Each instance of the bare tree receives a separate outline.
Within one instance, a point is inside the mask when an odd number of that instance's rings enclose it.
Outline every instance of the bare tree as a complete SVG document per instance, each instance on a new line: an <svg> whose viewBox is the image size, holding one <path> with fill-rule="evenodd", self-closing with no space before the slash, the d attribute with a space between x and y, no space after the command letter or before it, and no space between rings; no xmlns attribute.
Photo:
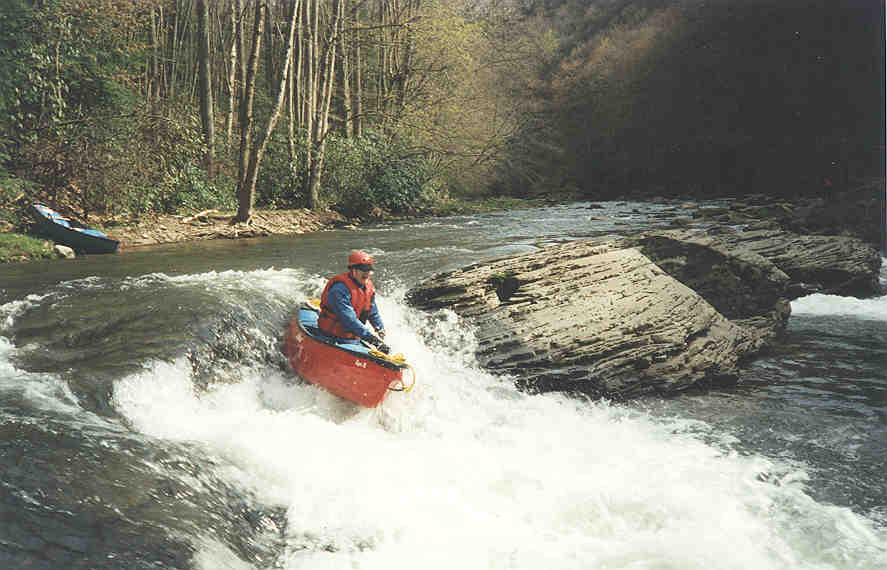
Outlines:
<svg viewBox="0 0 887 570"><path fill-rule="evenodd" d="M318 0L307 0L305 14L307 38L306 47L307 54L306 61L306 74L305 78L303 123L306 139L305 171L310 173L311 171L313 157L311 151L311 145L313 136L314 112L316 104L316 75L315 68L319 67L317 61L318 55L317 37L319 33L319 11ZM306 195L309 208L315 209L317 205L317 197L310 194L310 183L306 187Z"/></svg>
<svg viewBox="0 0 887 570"><path fill-rule="evenodd" d="M215 136L213 98L210 60L211 56L209 35L209 12L206 0L197 0L198 33L199 39L199 54L200 112L206 149L205 162L207 171L211 177L214 173L214 156Z"/></svg>
<svg viewBox="0 0 887 570"><path fill-rule="evenodd" d="M230 17L231 35L231 46L229 54L228 84L229 104L229 109L226 120L226 128L228 145L230 146L233 135L234 112L237 90L237 81L238 59L240 40L242 33L242 0L231 0L231 13Z"/></svg>
<svg viewBox="0 0 887 570"><path fill-rule="evenodd" d="M311 99L317 103L314 107L316 115L311 122L313 126L309 131L310 137L307 154L308 167L307 190L306 194L308 198L309 208L316 209L319 204L319 196L320 182L324 164L326 143L329 130L329 113L335 76L335 71L337 36L340 29L339 23L343 13L343 0L336 0L334 5L332 21L328 27L329 32L322 56L316 60L317 79L314 92L310 94ZM315 25L319 27L319 19L315 12ZM319 35L319 28L315 28L315 39ZM315 58L319 53L315 49Z"/></svg>
<svg viewBox="0 0 887 570"><path fill-rule="evenodd" d="M153 5L150 10L151 26L151 53L149 57L147 89L146 90L149 104L154 108L160 95L159 68L160 59L158 54L159 48L159 42L156 9ZM159 12L162 14L162 7Z"/></svg>
<svg viewBox="0 0 887 570"><path fill-rule="evenodd" d="M354 97L352 118L354 136L360 136L362 132L363 97L362 74L361 45L362 38L360 32L360 15L359 10L354 9L354 20L352 48L354 59L353 65L354 73L353 89Z"/></svg>
<svg viewBox="0 0 887 570"><path fill-rule="evenodd" d="M233 221L249 223L255 199L255 189L259 166L271 135L278 121L285 98L287 81L291 66L295 31L298 11L302 0L292 0L287 37L287 49L277 89L277 95L272 112L265 127L254 146L250 145L251 134L254 120L252 107L255 89L256 75L261 48L261 38L263 31L266 0L257 0L253 44L247 76L244 101L242 108L242 127L238 190L238 211Z"/></svg>
<svg viewBox="0 0 887 570"><path fill-rule="evenodd" d="M249 185L248 178L248 170L250 162L253 125L254 120L253 107L255 92L255 84L263 34L264 8L265 0L256 0L256 5L253 32L253 41L241 100L240 115L241 138L238 171L238 188L237 192L239 205L238 212L235 221L245 222L249 221L254 200L254 188Z"/></svg>
<svg viewBox="0 0 887 570"><path fill-rule="evenodd" d="M354 134L353 123L353 110L352 105L351 82L350 74L351 74L350 60L346 46L346 36L344 32L345 21L344 14L346 11L346 0L340 0L340 11L343 16L339 19L338 39L341 64L340 63L341 74L343 113L342 121L344 123L346 138L352 138Z"/></svg>

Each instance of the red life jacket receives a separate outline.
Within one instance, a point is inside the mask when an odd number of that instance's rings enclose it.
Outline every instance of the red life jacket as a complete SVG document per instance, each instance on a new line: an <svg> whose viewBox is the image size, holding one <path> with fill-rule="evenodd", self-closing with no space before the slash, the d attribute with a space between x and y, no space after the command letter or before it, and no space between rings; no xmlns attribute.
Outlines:
<svg viewBox="0 0 887 570"><path fill-rule="evenodd" d="M354 279L350 276L350 272L347 271L330 279L324 288L321 298L321 310L318 320L318 326L325 334L341 338L356 339L358 337L346 329L328 302L328 293L331 286L338 282L345 284L349 289L351 297L351 304L360 322L366 324L371 310L375 291L374 285L370 279L367 280L365 289L361 288Z"/></svg>

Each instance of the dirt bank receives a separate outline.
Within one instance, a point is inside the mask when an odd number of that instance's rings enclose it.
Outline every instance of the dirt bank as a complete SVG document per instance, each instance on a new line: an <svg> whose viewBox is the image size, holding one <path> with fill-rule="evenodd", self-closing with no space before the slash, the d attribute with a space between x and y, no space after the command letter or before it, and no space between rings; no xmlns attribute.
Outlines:
<svg viewBox="0 0 887 570"><path fill-rule="evenodd" d="M295 210L255 211L249 224L240 223L232 224L233 214L208 211L189 216L179 215L149 215L132 221L106 220L100 224L103 229L120 241L122 250L140 246L207 239L259 237L277 235L293 235L307 233L344 225L349 222L340 215L331 211L315 212L305 209Z"/></svg>

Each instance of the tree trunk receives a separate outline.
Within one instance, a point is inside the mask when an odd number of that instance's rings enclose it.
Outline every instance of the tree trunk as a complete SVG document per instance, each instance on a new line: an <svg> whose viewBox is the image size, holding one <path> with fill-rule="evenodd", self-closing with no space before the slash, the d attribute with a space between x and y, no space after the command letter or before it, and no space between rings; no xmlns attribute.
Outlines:
<svg viewBox="0 0 887 570"><path fill-rule="evenodd" d="M249 183L248 171L250 163L252 130L254 121L253 106L255 91L255 85L263 32L264 8L265 0L256 0L255 18L253 32L253 42L242 95L240 116L241 138L238 177L238 211L234 221L239 222L249 222L254 201L254 186Z"/></svg>
<svg viewBox="0 0 887 570"><path fill-rule="evenodd" d="M328 119L335 74L337 36L341 14L341 0L337 0L334 10L334 18L329 28L331 34L326 44L324 56L321 61L323 66L318 72L318 80L322 82L315 94L321 96L321 105L317 110L317 115L315 119L312 139L307 154L313 156L308 173L308 195L314 210L319 202L320 181L322 177L325 154L326 137L328 133Z"/></svg>
<svg viewBox="0 0 887 570"><path fill-rule="evenodd" d="M312 185L310 174L313 168L313 149L314 113L317 97L315 69L318 65L317 56L317 37L319 33L317 16L318 12L317 0L307 0L306 17L308 37L307 46L307 61L305 95L304 128L306 136L305 170L309 175L306 179L306 193L307 207L313 211L317 208L319 200L317 189ZM311 17L311 10L312 6L314 10L314 21Z"/></svg>
<svg viewBox="0 0 887 570"><path fill-rule="evenodd" d="M289 131L288 135L289 151L289 158L291 163L296 162L296 125L302 125L302 94L304 90L302 84L303 51L304 27L305 19L304 15L303 2L300 0L297 5L297 48L294 52L295 61L291 64L296 66L295 73L291 70L289 74L290 99L289 106Z"/></svg>
<svg viewBox="0 0 887 570"><path fill-rule="evenodd" d="M295 161L296 150L295 147L295 112L294 105L296 104L295 93L295 85L296 77L291 68L286 85L287 97L286 106L288 125L287 142L288 140L288 157L291 164ZM296 16L300 21L300 16Z"/></svg>
<svg viewBox="0 0 887 570"><path fill-rule="evenodd" d="M408 98L410 71L412 67L414 51L415 51L414 40L414 33L410 27L406 27L403 53L395 71L398 80L399 98L399 110L401 114L405 110ZM409 21L418 12L419 4L419 0L408 2L406 20Z"/></svg>
<svg viewBox="0 0 887 570"><path fill-rule="evenodd" d="M234 111L236 102L238 57L240 39L239 34L242 27L238 25L242 10L242 0L232 0L231 5L231 47L229 55L229 62L230 66L228 78L229 100L229 108L226 121L227 142L230 148L233 136Z"/></svg>
<svg viewBox="0 0 887 570"><path fill-rule="evenodd" d="M177 64L179 57L178 48L179 50L179 15L182 10L177 0L172 26L172 40L170 43L170 52L167 57L170 63L169 68L169 74L168 97L174 99L176 88Z"/></svg>
<svg viewBox="0 0 887 570"><path fill-rule="evenodd" d="M273 12L269 3L266 3L265 10L265 22L264 26L265 42L265 73L268 95L273 98L274 94L275 79L274 66L274 40L273 29L274 23Z"/></svg>
<svg viewBox="0 0 887 570"><path fill-rule="evenodd" d="M159 97L159 91L158 70L159 58L158 54L159 44L157 24L157 19L154 6L152 6L150 14L151 20L151 54L149 58L150 64L149 66L147 90L148 101L153 113L155 105Z"/></svg>
<svg viewBox="0 0 887 570"><path fill-rule="evenodd" d="M359 12L355 10L354 32L352 46L353 44L354 61L353 65L354 73L354 111L352 119L353 123L353 132L354 136L361 136L362 130L363 96L361 69L361 53L360 44L361 40L360 33L360 25Z"/></svg>
<svg viewBox="0 0 887 570"><path fill-rule="evenodd" d="M214 176L214 148L215 142L213 97L212 88L210 59L209 24L209 12L206 0L197 0L199 49L200 112L206 149L205 164L209 176Z"/></svg>
<svg viewBox="0 0 887 570"><path fill-rule="evenodd" d="M297 59L296 64L297 66L294 86L296 90L295 97L295 113L296 123L301 126L303 122L304 99L305 89L303 78L303 68L306 57L306 50L304 40L305 31L304 29L308 22L306 14L308 2L302 2L298 19L298 50L296 56Z"/></svg>
<svg viewBox="0 0 887 570"><path fill-rule="evenodd" d="M247 145L247 167L240 180L242 185L238 193L239 203L238 212L234 222L249 222L255 197L255 188L259 166L271 136L280 116L286 94L287 79L290 73L297 16L301 0L293 0L290 15L287 38L287 47L276 96L275 103L267 124L258 141L255 149L251 149ZM260 37L262 26L260 21L255 28L256 38L254 42L254 50L251 58L249 75L252 80L249 90L254 91L255 78L254 73L258 58L258 50L255 46L261 43ZM261 8L257 8L257 18L261 19L259 12ZM260 0L259 4L263 4L264 0Z"/></svg>
<svg viewBox="0 0 887 570"><path fill-rule="evenodd" d="M242 4L242 0L236 0L238 11L237 37L239 42L238 49L240 56L239 60L240 64L240 86L246 85L247 67L248 66L246 57L247 51L247 39L244 30L248 5Z"/></svg>
<svg viewBox="0 0 887 570"><path fill-rule="evenodd" d="M379 37L377 79L376 111L380 120L384 122L387 116L385 105L388 95L388 58L390 47L390 42L386 30L389 24L385 2L379 8Z"/></svg>
<svg viewBox="0 0 887 570"><path fill-rule="evenodd" d="M338 34L339 50L341 58L341 76L343 100L343 120L345 128L345 136L350 139L354 136L353 121L353 116L349 59L346 47L344 28L345 22L344 15L346 8L346 0L341 0L340 5L339 30Z"/></svg>

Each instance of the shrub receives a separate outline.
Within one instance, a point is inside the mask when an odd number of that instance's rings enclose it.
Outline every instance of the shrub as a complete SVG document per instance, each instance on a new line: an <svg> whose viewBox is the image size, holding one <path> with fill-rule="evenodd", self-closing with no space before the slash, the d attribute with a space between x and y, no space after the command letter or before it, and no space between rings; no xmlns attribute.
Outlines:
<svg viewBox="0 0 887 570"><path fill-rule="evenodd" d="M206 171L192 164L188 164L173 172L171 176L171 191L161 202L162 211L169 213L192 212L210 209L235 210L237 206L234 189L210 180Z"/></svg>
<svg viewBox="0 0 887 570"><path fill-rule="evenodd" d="M364 216L381 210L397 214L414 210L423 198L423 191L430 181L429 169L424 157L411 152L405 140L384 136L377 132L371 132L360 137L349 139L330 136L327 151L327 160L323 182L323 201L346 216Z"/></svg>
<svg viewBox="0 0 887 570"><path fill-rule="evenodd" d="M297 156L295 161L290 162L288 142L282 133L285 129L277 128L262 159L256 186L256 203L258 207L273 209L278 208L292 208L305 206L304 183L305 178L303 166L304 147L301 136L298 140L296 150Z"/></svg>

